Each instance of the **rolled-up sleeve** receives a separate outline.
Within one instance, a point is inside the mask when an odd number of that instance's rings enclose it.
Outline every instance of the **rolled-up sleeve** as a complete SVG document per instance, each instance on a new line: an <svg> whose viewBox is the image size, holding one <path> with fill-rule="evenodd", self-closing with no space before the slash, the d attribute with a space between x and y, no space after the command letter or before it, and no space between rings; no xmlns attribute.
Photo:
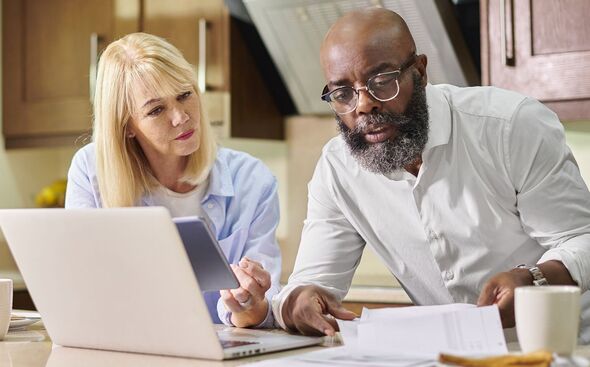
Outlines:
<svg viewBox="0 0 590 367"><path fill-rule="evenodd" d="M293 272L289 279L288 283L273 300L273 310L277 322L283 329L287 329L282 316L283 305L289 294L299 286L310 284L322 287L334 295L338 300L342 300L348 291L355 271L359 263L365 244L363 240L339 208L334 199L333 191L331 190L330 163L323 155L317 165L313 176L308 186L308 209L301 240Z"/></svg>
<svg viewBox="0 0 590 367"><path fill-rule="evenodd" d="M525 99L513 117L512 123L507 127L504 138L507 149L506 162L517 193L517 206L524 231L547 250L537 263L541 263L550 260L561 260L583 292L590 288L590 193L580 174L579 169L570 149L566 145L563 127L556 115L540 103L530 99Z"/></svg>

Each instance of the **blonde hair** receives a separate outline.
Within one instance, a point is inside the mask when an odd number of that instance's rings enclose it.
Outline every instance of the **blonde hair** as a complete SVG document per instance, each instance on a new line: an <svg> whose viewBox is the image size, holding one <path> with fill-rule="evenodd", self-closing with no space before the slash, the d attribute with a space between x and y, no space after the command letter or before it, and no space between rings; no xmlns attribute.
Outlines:
<svg viewBox="0 0 590 367"><path fill-rule="evenodd" d="M103 207L121 207L138 205L141 198L157 185L147 160L136 140L127 138L127 125L135 109L133 94L138 85L157 92L161 95L172 95L192 89L199 99L200 127L200 144L198 149L188 157L188 163L181 181L197 185L206 179L216 158L217 146L199 94L194 70L178 49L160 37L144 33L132 33L110 44L101 55L98 67L96 88L93 107L94 111L93 140L96 146L97 177Z"/></svg>

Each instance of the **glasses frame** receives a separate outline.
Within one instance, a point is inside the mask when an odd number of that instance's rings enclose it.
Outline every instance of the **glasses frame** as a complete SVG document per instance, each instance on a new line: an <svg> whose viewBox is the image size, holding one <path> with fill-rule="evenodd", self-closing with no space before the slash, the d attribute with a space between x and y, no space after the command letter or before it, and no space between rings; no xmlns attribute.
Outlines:
<svg viewBox="0 0 590 367"><path fill-rule="evenodd" d="M417 57L416 53L414 53L397 69L392 71L379 73L368 78L364 86L357 88L350 86L345 86L339 87L329 92L327 84L324 86L321 97L322 100L328 103L333 112L339 115L347 114L353 112L358 107L359 99L359 92L362 90L366 90L371 96L371 97L380 102L386 102L395 99L398 95L400 90L399 83L399 79L405 71L415 64ZM394 96L386 99L382 99L376 96L372 90L368 87L372 80L381 76L387 75L391 75L393 74L398 74L395 78L395 82L397 87L397 91ZM346 112L337 112L332 105L333 101L331 98L332 94L340 90L349 88L353 90L356 96L356 102L353 108Z"/></svg>

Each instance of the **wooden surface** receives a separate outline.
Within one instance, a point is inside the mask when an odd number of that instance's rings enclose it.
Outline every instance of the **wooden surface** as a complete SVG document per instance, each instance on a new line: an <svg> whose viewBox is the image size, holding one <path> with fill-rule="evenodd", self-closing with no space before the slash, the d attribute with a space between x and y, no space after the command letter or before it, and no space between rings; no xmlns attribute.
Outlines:
<svg viewBox="0 0 590 367"><path fill-rule="evenodd" d="M129 30L125 19L116 17L116 1L94 0L85 1L53 0L49 2L41 0L7 0L2 3L3 28L2 32L3 62L3 128L7 146L16 146L28 137L34 137L43 141L74 141L75 137L87 131L91 125L91 111L89 87L90 47L90 35L94 32L100 36L99 50L114 39L119 31Z"/></svg>
<svg viewBox="0 0 590 367"><path fill-rule="evenodd" d="M538 0L480 0L481 26L482 84L496 86L517 91L545 102L565 121L586 119L590 119L590 75L587 71L590 66L590 24L585 20L590 10L590 3L586 0L564 0L560 1Z"/></svg>

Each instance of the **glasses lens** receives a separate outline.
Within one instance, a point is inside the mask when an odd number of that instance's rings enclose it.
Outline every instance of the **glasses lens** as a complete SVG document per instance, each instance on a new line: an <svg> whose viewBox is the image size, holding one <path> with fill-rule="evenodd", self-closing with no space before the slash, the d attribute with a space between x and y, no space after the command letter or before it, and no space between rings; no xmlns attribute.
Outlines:
<svg viewBox="0 0 590 367"><path fill-rule="evenodd" d="M329 96L329 100L332 107L335 112L340 113L346 113L352 111L356 107L357 99L357 93L353 88L349 87L341 87L331 92Z"/></svg>
<svg viewBox="0 0 590 367"><path fill-rule="evenodd" d="M382 101L393 99L398 93L399 85L397 81L400 74L398 71L393 72L385 73L377 75L369 80L367 83L368 88L373 96L378 99Z"/></svg>

